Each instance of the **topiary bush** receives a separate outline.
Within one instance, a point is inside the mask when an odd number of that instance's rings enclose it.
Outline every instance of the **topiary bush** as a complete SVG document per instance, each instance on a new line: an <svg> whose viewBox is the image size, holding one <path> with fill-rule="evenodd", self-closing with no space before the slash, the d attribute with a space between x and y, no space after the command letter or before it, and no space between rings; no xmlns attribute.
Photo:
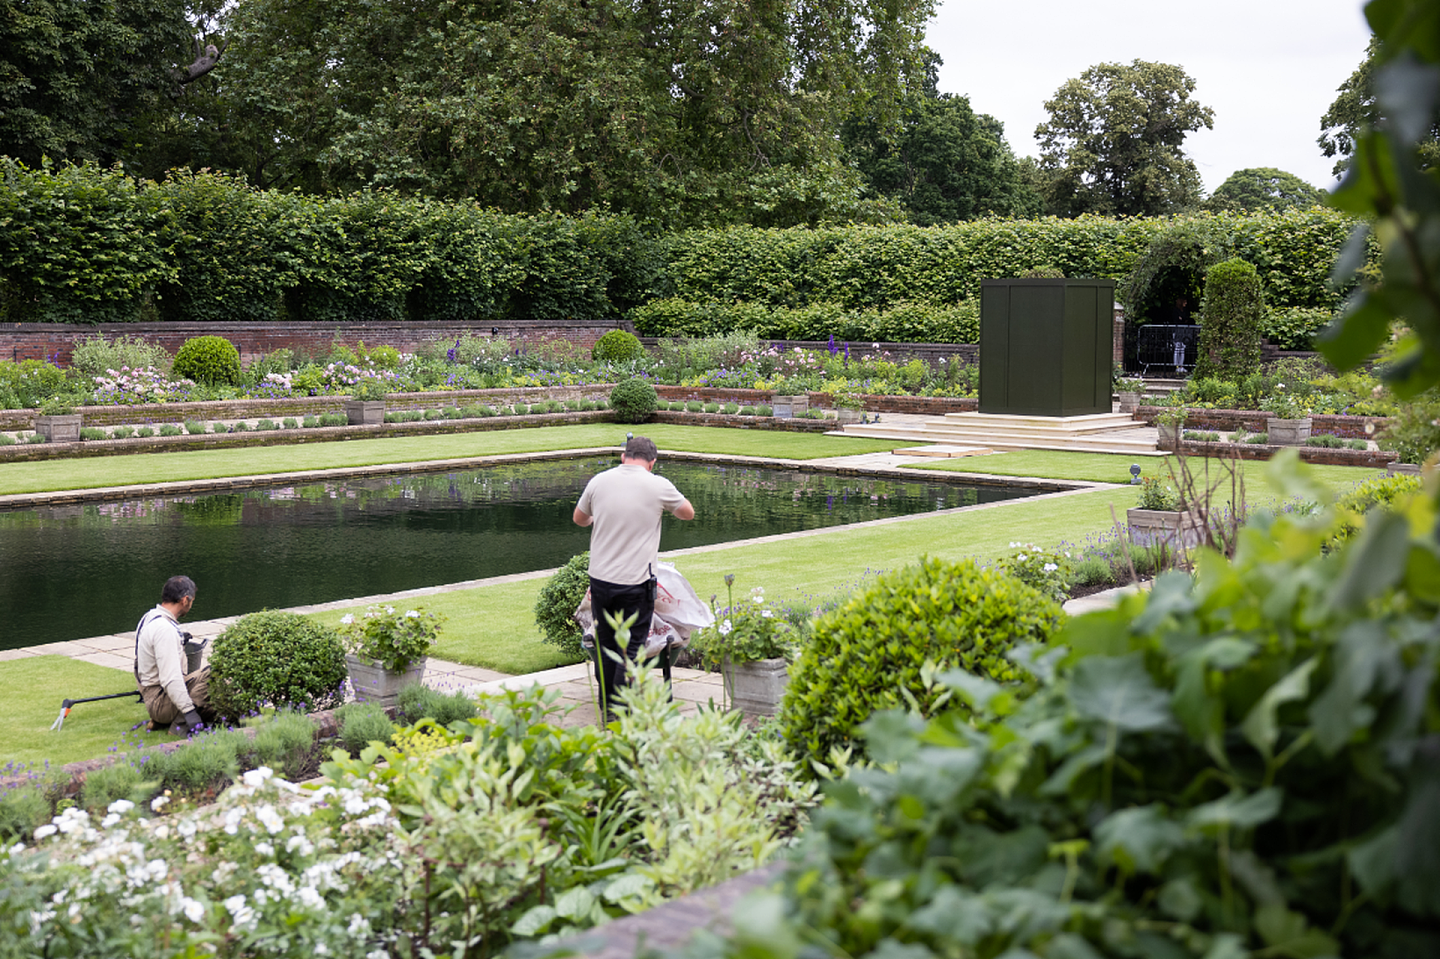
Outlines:
<svg viewBox="0 0 1440 959"><path fill-rule="evenodd" d="M1260 370L1262 327L1265 311L1262 283L1254 265L1234 257L1212 267L1207 272L1194 377L1211 376L1237 381Z"/></svg>
<svg viewBox="0 0 1440 959"><path fill-rule="evenodd" d="M278 611L264 611L243 616L215 639L211 656L209 688L212 707L224 718L235 721L267 705L283 708L303 708L309 711L333 708L344 702L342 688L348 674L341 637L332 629L298 614Z"/></svg>
<svg viewBox="0 0 1440 959"><path fill-rule="evenodd" d="M626 423L642 423L648 420L658 408L659 402L657 392L652 384L644 380L633 378L615 385L610 395L609 403L617 422Z"/></svg>
<svg viewBox="0 0 1440 959"><path fill-rule="evenodd" d="M574 557L558 570L539 591L534 609L535 621L541 632L542 641L558 647L567 654L577 657L582 657L581 632L573 617L589 586L588 569L589 551Z"/></svg>
<svg viewBox="0 0 1440 959"><path fill-rule="evenodd" d="M854 745L855 728L877 710L907 706L907 692L924 714L934 705L940 690L926 682L927 662L943 668L961 667L976 675L1003 682L1015 681L1019 674L1004 655L1016 643L1045 640L1057 627L1063 614L1059 605L1007 573L984 569L972 560L956 563L928 559L881 576L874 584L816 622L813 635L794 665L779 717L782 734L797 754L822 763L829 763L832 750Z"/></svg>
<svg viewBox="0 0 1440 959"><path fill-rule="evenodd" d="M172 368L172 376L191 379L197 382L215 385L236 385L240 382L241 368L239 352L233 344L222 337L210 335L193 338L182 344L175 357Z"/></svg>
<svg viewBox="0 0 1440 959"><path fill-rule="evenodd" d="M608 331L598 339L592 350L592 357L595 361L616 363L633 361L645 355L644 347L636 336L624 330L617 330Z"/></svg>

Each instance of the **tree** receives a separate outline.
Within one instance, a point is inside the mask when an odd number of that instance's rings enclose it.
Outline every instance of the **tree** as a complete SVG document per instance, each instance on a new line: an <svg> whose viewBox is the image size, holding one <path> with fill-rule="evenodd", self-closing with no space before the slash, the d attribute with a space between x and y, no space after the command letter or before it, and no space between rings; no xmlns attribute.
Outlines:
<svg viewBox="0 0 1440 959"><path fill-rule="evenodd" d="M852 110L867 109L891 124L898 109L901 79L917 56L932 0L884 4L868 0L718 0L679 7L650 0L558 0L376 4L354 0L245 0L234 17L225 84L254 134L245 168L256 181L325 190L381 185L432 196L469 197L511 212L611 207L669 225L718 219L823 218L830 202L853 200L861 181L843 163L836 133Z"/></svg>
<svg viewBox="0 0 1440 959"><path fill-rule="evenodd" d="M1333 169L1335 177L1342 177L1349 167L1358 139L1366 129L1376 128L1383 118L1375 84L1377 63L1383 60L1379 37L1373 35L1361 64L1337 90L1338 95L1320 120L1322 132L1317 141L1325 157L1338 157ZM1417 137L1418 158L1421 170L1440 165L1440 103L1431 109L1428 129Z"/></svg>
<svg viewBox="0 0 1440 959"><path fill-rule="evenodd" d="M221 50L203 30L210 16L203 4L193 8L182 0L126 0L120 3L94 3L83 0L0 0L0 149L34 167L46 156L54 160L95 161L105 165L131 157L141 132L160 115L175 113L186 86L209 73L220 60Z"/></svg>
<svg viewBox="0 0 1440 959"><path fill-rule="evenodd" d="M1190 98L1196 85L1180 66L1136 60L1128 64L1102 63L1086 70L1078 79L1068 80L1045 105L1051 120L1038 126L1035 135L1041 146L1040 171L1046 175L1047 199L1052 211L1068 217L1090 212L1108 215L1164 215L1193 207L1200 201L1200 177L1194 164L1180 150L1187 133L1213 126L1213 111Z"/></svg>
<svg viewBox="0 0 1440 959"><path fill-rule="evenodd" d="M1019 163L1003 138L1003 124L993 117L974 113L967 97L939 93L936 84L941 58L928 52L923 90L905 96L899 125L886 130L877 120L854 118L845 124L841 138L851 159L864 176L869 192L898 201L915 224L932 225L988 215L1027 216L1040 213L1044 201L1024 180Z"/></svg>
<svg viewBox="0 0 1440 959"><path fill-rule="evenodd" d="M1204 204L1204 208L1217 211L1230 210L1256 211L1271 210L1281 211L1292 208L1307 208L1323 205L1326 195L1324 191L1294 175L1274 168L1250 168L1236 171L1220 186Z"/></svg>

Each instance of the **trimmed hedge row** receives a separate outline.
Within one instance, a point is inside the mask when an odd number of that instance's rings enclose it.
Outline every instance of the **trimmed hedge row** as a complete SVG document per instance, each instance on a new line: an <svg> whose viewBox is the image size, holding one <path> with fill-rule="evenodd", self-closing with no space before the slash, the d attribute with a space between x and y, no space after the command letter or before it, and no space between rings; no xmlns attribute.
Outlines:
<svg viewBox="0 0 1440 959"><path fill-rule="evenodd" d="M1176 221L1159 219L987 220L924 228L905 225L786 230L743 228L692 231L661 237L646 235L628 216L505 216L465 202L445 202L374 192L328 198L253 189L240 180L213 173L182 173L161 184L132 181L120 171L84 166L28 168L0 157L0 321L122 322L148 318L201 321L342 320L427 320L486 324L512 318L565 321L619 318L640 306L639 324L668 332L721 330L732 318L697 304L754 304L736 310L815 310L811 313L745 316L746 325L776 337L955 341L967 319L946 309L977 297L981 278L1016 276L1050 265L1071 276L1123 277L1154 237ZM1257 267L1271 306L1333 310L1341 294L1327 287L1329 269L1356 221L1333 210L1304 210L1273 214L1215 214L1205 219L1235 238L1234 252Z"/></svg>

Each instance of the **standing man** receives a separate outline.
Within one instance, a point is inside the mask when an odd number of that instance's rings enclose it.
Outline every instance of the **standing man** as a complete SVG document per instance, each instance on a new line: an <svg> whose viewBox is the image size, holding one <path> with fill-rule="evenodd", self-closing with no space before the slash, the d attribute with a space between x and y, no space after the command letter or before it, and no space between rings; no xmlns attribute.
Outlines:
<svg viewBox="0 0 1440 959"><path fill-rule="evenodd" d="M163 585L160 603L141 618L136 631L136 656L134 670L141 696L154 726L174 725L172 731L187 735L203 725L202 710L208 716L207 702L209 669L200 667L198 654L203 644L192 644L188 633L181 632L178 620L191 610L196 594L196 584L187 576L174 576ZM192 651L196 660L193 670L188 667Z"/></svg>
<svg viewBox="0 0 1440 959"><path fill-rule="evenodd" d="M574 511L575 524L592 528L589 565L591 604L594 611L597 643L596 671L606 720L613 716L612 696L627 683L626 665L640 657L654 612L656 582L654 571L660 538L662 512L669 512L682 521L694 519L695 509L671 482L652 473L658 453L654 442L645 437L631 437L625 445L620 466L601 473L590 479ZM636 617L626 649L621 649L605 613Z"/></svg>

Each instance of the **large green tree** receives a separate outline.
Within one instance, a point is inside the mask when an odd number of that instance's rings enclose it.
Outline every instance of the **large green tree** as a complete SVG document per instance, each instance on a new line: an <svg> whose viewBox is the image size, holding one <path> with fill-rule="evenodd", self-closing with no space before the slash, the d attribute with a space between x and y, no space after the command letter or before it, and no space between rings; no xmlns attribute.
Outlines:
<svg viewBox="0 0 1440 959"><path fill-rule="evenodd" d="M1052 212L1065 216L1093 213L1112 215L1164 215L1193 207L1200 202L1201 182L1196 166L1181 150L1186 134L1213 126L1213 111L1191 98L1196 85L1181 66L1137 60L1127 64L1102 62L1063 84L1045 105L1051 119L1035 128L1041 150L1040 171L1044 176L1047 201Z"/></svg>
<svg viewBox="0 0 1440 959"><path fill-rule="evenodd" d="M1273 168L1247 168L1234 172L1203 204L1206 209L1218 211L1239 210L1257 212L1267 210L1281 211L1294 208L1303 209L1323 205L1326 197L1325 192L1293 174Z"/></svg>
<svg viewBox="0 0 1440 959"><path fill-rule="evenodd" d="M556 0L377 4L355 0L241 0L231 25L225 84L250 151L239 166L260 182L323 190L377 184L438 196L468 196L509 211L623 209L666 224L735 219L753 222L800 222L858 215L859 177L842 162L837 130L848 113L864 108L891 123L898 110L902 77L916 63L931 0L882 3L859 0L728 0L678 5L652 0Z"/></svg>
<svg viewBox="0 0 1440 959"><path fill-rule="evenodd" d="M1379 37L1372 36L1362 62L1346 81L1337 89L1337 96L1320 120L1322 131L1317 141L1325 157L1337 157L1333 170L1335 177L1343 176L1350 164L1357 140L1366 130L1376 127L1383 116L1381 102L1376 93L1377 64L1383 60ZM1417 155L1422 169L1440 165L1440 104L1434 104L1429 111L1429 124L1417 138Z"/></svg>
<svg viewBox="0 0 1440 959"><path fill-rule="evenodd" d="M35 166L43 159L109 163L134 159L159 125L183 113L185 88L214 69L222 53L206 29L216 12L204 2L196 4L173 0L0 0L0 151Z"/></svg>
<svg viewBox="0 0 1440 959"><path fill-rule="evenodd" d="M1003 123L987 114L975 114L967 97L939 93L937 85L940 58L929 53L922 90L905 95L899 124L885 124L873 118L854 118L845 124L841 137L852 161L864 176L869 192L898 202L912 221L926 226L988 215L1029 216L1042 212L1044 200L1026 183L1021 167L1003 136Z"/></svg>

